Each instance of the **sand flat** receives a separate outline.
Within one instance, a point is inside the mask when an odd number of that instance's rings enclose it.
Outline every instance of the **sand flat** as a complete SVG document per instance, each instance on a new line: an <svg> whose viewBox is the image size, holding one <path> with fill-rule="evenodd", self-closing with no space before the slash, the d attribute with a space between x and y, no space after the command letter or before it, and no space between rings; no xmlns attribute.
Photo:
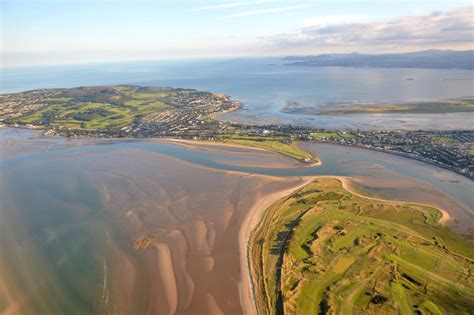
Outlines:
<svg viewBox="0 0 474 315"><path fill-rule="evenodd" d="M127 247L136 239L146 235L156 240L150 248L138 250L127 258L133 261L135 276L133 287L146 296L148 313L159 312L169 313L175 310L180 313L243 313L238 284L242 281L239 234L249 211L256 209L255 204L262 206L269 205L275 198L275 192L279 196L295 188L304 181L300 178L282 178L225 171L212 170L158 154L132 151L124 151L94 163L88 174L90 181L107 192L104 197L104 204L108 212L119 218L123 231L129 238L129 242L121 245ZM153 294L162 294L158 300ZM159 252L151 255L150 250ZM118 288L119 292L127 288Z"/></svg>

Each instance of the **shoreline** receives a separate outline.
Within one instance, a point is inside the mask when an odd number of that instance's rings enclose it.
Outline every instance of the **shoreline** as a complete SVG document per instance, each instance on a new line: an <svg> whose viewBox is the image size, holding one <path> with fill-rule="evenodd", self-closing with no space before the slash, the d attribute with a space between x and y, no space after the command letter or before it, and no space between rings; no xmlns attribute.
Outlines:
<svg viewBox="0 0 474 315"><path fill-rule="evenodd" d="M244 145L240 144L230 143L218 141L192 140L186 139L166 138L154 138L153 141L170 142L179 145L186 145L191 146L195 144L207 145L214 146L221 146L233 148L239 148L253 150L278 154L295 161L302 167L310 167L319 166L323 164L320 158L312 153L309 153L318 161L310 163L304 163L297 159L274 150L266 149L258 147Z"/></svg>
<svg viewBox="0 0 474 315"><path fill-rule="evenodd" d="M448 166L444 165L428 160L424 159L420 157L413 156L399 152L390 151L382 150L372 147L359 146L355 145L350 145L338 143L319 141L312 140L307 143L325 144L336 145L351 148L363 149L376 152L389 154L401 157L428 164L432 166L440 168L451 172L464 177L473 181L474 181L474 178L470 177L469 174L464 173L456 171L457 170Z"/></svg>
<svg viewBox="0 0 474 315"><path fill-rule="evenodd" d="M353 188L351 184L351 180L349 176L317 176L317 178L336 178L341 182L342 188L346 190L350 193L357 196L368 199L376 201L380 201L386 203L402 203L432 208L437 210L441 213L441 217L437 223L445 226L452 218L447 211L438 207L424 203L411 202L398 200L394 199L389 199L377 198L364 195L356 192Z"/></svg>
<svg viewBox="0 0 474 315"><path fill-rule="evenodd" d="M351 178L347 176L342 176L320 175L321 176L301 177L304 183L295 187L274 193L258 200L251 208L246 216L239 232L239 244L241 255L241 280L239 294L240 294L241 304L245 314L258 314L255 297L254 285L251 272L250 247L251 238L252 234L261 222L264 214L272 204L309 184L311 182L319 178L331 178L339 180L343 189L354 195L371 200L389 203L402 203L427 207L435 209L441 213L441 216L436 223L445 226L452 218L446 210L428 204L370 197L356 192L351 185Z"/></svg>
<svg viewBox="0 0 474 315"><path fill-rule="evenodd" d="M241 281L239 285L239 293L244 314L257 314L256 304L255 303L253 283L250 270L249 249L249 243L251 234L258 225L265 211L275 202L310 183L315 177L300 177L300 181L303 181L303 183L288 189L281 190L260 198L256 202L249 210L239 230L239 235L238 239L239 245L241 272Z"/></svg>

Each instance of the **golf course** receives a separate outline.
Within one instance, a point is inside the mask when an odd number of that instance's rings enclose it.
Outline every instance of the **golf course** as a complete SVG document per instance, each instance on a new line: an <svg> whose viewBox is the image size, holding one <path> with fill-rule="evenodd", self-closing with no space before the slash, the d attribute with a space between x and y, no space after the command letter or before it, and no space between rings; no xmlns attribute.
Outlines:
<svg viewBox="0 0 474 315"><path fill-rule="evenodd" d="M321 177L272 205L264 214L260 223L252 233L249 244L249 259L256 303L259 314L470 314L474 306L474 254L471 241L451 231L440 223L443 213L439 210L428 206L368 198L348 191L340 179Z"/></svg>

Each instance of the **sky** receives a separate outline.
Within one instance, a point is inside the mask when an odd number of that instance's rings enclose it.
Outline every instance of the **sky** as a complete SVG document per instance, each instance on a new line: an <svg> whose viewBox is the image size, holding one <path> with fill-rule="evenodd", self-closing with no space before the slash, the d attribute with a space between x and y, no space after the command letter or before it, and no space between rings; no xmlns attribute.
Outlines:
<svg viewBox="0 0 474 315"><path fill-rule="evenodd" d="M1 67L53 64L67 64L130 60L159 60L164 59L288 55L355 52L376 53L414 51L426 49L472 49L474 45L474 8L472 1L456 0L362 0L358 1L352 0L236 0L214 1L190 0L0 0Z"/></svg>

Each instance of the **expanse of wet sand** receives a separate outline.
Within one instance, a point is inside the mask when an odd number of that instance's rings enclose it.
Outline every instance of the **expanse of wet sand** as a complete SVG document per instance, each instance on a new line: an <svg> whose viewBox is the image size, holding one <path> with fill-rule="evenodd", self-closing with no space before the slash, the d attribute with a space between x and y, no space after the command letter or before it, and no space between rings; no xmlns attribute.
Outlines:
<svg viewBox="0 0 474 315"><path fill-rule="evenodd" d="M126 255L120 265L130 265L126 276L121 272L116 272L118 291L129 290L131 294L130 301L144 300L144 305L121 305L120 313L129 313L142 307L145 313L189 313L214 314L242 312L239 290L241 279L241 268L240 251L247 238L239 240L239 234L249 211L255 210L256 204L266 208L274 200L294 189L304 181L300 178L281 178L224 171L216 171L157 154L126 150L109 158L97 160L88 172L91 181L100 188L106 210L119 217L124 230L130 237L129 242L116 250ZM136 250L126 254L134 241L145 237L154 239L152 245L145 249Z"/></svg>

